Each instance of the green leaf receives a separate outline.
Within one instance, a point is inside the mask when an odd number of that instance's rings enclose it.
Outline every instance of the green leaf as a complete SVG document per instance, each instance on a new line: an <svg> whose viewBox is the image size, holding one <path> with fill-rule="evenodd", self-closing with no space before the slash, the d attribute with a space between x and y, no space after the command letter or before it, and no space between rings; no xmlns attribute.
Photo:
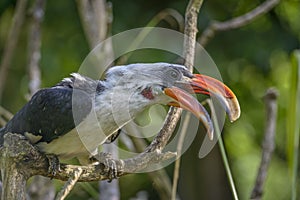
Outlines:
<svg viewBox="0 0 300 200"><path fill-rule="evenodd" d="M218 138L218 142L220 150L221 155L225 169L229 184L230 184L230 186L234 200L238 200L239 199L238 196L235 183L234 182L233 176L231 172L231 170L227 156L225 148L221 134L220 128L218 122L217 116L213 105L211 99L208 99L206 100L210 108L212 114L211 114L215 132L215 134Z"/></svg>
<svg viewBox="0 0 300 200"><path fill-rule="evenodd" d="M297 187L297 171L298 161L299 139L299 131L300 109L300 83L299 79L300 75L300 50L295 50L292 55L291 60L291 79L289 103L287 113L287 149L288 165L291 172L292 182L292 199L296 199L297 193L296 189Z"/></svg>

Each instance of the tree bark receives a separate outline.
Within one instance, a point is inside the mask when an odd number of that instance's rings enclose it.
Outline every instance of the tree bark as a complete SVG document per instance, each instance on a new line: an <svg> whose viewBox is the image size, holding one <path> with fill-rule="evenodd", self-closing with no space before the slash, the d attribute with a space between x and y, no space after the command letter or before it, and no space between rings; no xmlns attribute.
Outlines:
<svg viewBox="0 0 300 200"><path fill-rule="evenodd" d="M26 190L25 192L27 178L22 174L19 172L15 162L13 158L5 159L6 156L3 156L4 159L1 171L3 188L1 198L3 200L9 199L14 200L25 200L26 198Z"/></svg>
<svg viewBox="0 0 300 200"><path fill-rule="evenodd" d="M65 181L69 179L72 175L78 171L78 167L82 169L82 174L78 179L78 181L88 182L93 181L106 180L110 178L110 174L109 167L102 163L97 165L85 166L80 166L60 164L61 170L54 175L48 172L49 166L47 156L41 153L25 139L25 137L19 134L6 133L4 137L4 143L0 150L1 155L0 164L2 176L3 186L2 199L16 200L25 199L26 195L25 191L25 187L27 179L34 175L40 175ZM115 160L117 167L117 173L119 177L127 174L134 173L147 167L152 165L174 157L176 153L169 152L163 153L157 149L151 152L143 152L135 157L123 160Z"/></svg>

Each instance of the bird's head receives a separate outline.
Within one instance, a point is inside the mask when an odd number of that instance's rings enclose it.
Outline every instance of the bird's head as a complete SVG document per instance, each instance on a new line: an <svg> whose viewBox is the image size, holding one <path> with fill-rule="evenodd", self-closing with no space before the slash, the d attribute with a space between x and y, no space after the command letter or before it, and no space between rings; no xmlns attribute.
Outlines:
<svg viewBox="0 0 300 200"><path fill-rule="evenodd" d="M225 85L221 82L211 77L200 74L193 74L187 70L185 66L175 64L163 63L151 63L147 64L143 63L138 64L132 64L124 66L117 66L110 69L107 73L106 82L108 87L113 88L113 92L117 94L114 99L122 96L127 96L131 109L137 112L146 107L155 104L162 104L180 107L193 113L203 123L207 130L209 138L212 139L213 135L213 126L209 115L205 109L192 94L202 94L216 97L224 108L229 117L230 121L234 121L240 117L240 109L238 101L233 92Z"/></svg>

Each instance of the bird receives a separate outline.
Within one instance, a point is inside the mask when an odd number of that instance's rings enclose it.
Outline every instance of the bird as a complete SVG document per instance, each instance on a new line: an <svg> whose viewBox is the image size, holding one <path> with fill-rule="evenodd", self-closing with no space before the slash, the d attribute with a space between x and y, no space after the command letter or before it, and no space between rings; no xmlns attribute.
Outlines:
<svg viewBox="0 0 300 200"><path fill-rule="evenodd" d="M23 135L33 145L45 154L56 156L60 161L77 158L82 165L91 164L91 158L99 153L99 145L112 142L118 135L122 127L135 118L139 113L153 105L158 104L180 107L194 114L203 124L210 139L212 139L214 128L210 116L204 107L192 94L201 94L215 97L223 107L232 123L240 117L240 105L234 93L227 86L217 79L201 74L192 74L184 65L165 63L137 63L112 67L108 69L103 80L95 80L77 73L72 73L70 77L65 78L55 86L37 91L31 98L0 131L0 146L3 145L5 134L9 132Z"/></svg>

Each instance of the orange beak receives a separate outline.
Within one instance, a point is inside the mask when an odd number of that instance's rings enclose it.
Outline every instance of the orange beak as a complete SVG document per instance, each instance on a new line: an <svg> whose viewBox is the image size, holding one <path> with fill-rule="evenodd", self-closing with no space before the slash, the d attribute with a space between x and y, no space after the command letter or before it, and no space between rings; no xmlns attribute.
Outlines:
<svg viewBox="0 0 300 200"><path fill-rule="evenodd" d="M180 87L172 87L164 89L165 94L175 100L169 103L168 105L182 108L193 113L204 125L207 130L208 137L212 140L213 138L213 130L214 132L213 124L209 115L204 107L199 103L197 99L193 97L190 93L203 94L213 96L217 98L225 110L231 122L232 122L238 119L240 115L240 107L237 99L234 93L224 84L218 80L208 76L198 74L194 74L194 76L191 80L186 83L180 83Z"/></svg>

